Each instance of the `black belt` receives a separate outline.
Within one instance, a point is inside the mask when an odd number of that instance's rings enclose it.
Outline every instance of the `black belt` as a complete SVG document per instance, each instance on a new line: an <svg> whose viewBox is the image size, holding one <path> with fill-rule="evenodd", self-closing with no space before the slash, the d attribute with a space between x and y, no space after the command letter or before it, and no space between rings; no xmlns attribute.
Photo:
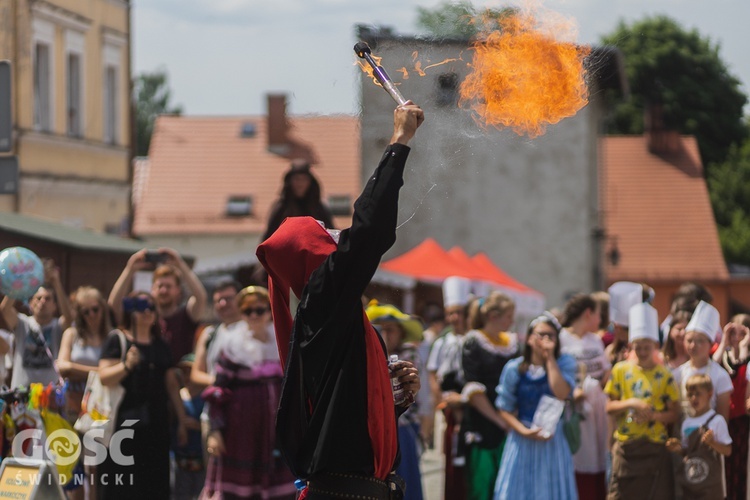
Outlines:
<svg viewBox="0 0 750 500"><path fill-rule="evenodd" d="M307 500L319 500L335 498L363 500L402 500L405 487L403 479L392 472L385 481L369 476L344 473L323 473L317 475L309 480L308 487Z"/></svg>

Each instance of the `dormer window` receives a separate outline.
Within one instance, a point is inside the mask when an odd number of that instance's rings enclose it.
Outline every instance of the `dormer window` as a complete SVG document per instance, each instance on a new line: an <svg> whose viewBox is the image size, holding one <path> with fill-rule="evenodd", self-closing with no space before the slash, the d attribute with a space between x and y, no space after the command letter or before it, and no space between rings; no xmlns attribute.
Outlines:
<svg viewBox="0 0 750 500"><path fill-rule="evenodd" d="M240 137L245 138L250 138L255 137L257 131L255 123L250 122L246 122L241 125Z"/></svg>
<svg viewBox="0 0 750 500"><path fill-rule="evenodd" d="M251 216L253 213L253 198L249 195L234 195L229 197L226 207L226 215L229 217L242 217Z"/></svg>

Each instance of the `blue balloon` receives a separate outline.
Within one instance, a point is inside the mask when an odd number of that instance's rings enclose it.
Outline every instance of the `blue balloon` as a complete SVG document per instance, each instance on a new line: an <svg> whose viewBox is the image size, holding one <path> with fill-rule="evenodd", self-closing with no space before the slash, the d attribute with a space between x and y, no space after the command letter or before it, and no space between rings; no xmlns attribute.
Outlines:
<svg viewBox="0 0 750 500"><path fill-rule="evenodd" d="M34 252L24 247L11 247L0 252L0 292L14 299L26 301L33 296L44 281L44 270L42 262Z"/></svg>

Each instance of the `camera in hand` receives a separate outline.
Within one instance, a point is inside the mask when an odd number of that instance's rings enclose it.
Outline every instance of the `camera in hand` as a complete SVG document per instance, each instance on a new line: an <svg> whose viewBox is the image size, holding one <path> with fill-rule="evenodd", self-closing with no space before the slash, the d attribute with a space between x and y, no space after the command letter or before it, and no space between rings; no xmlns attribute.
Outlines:
<svg viewBox="0 0 750 500"><path fill-rule="evenodd" d="M145 256L145 261L149 263L156 263L154 264L162 263L166 261L166 254L153 250L148 250Z"/></svg>

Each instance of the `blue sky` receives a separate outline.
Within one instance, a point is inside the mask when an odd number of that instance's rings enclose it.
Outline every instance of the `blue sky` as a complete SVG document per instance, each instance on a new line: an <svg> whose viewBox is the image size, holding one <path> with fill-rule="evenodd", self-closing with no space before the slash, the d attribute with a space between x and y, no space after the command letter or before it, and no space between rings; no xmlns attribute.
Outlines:
<svg viewBox="0 0 750 500"><path fill-rule="evenodd" d="M435 0L136 0L133 4L133 66L135 74L165 67L169 75L174 103L182 105L186 115L209 115L261 114L265 112L265 95L270 92L284 92L289 95L288 112L292 114L313 114L358 113L357 71L354 64L354 25L359 24L386 25L403 34L416 34L417 6L432 8L444 2ZM667 14L689 29L694 28L720 46L720 55L734 75L741 80L745 94L750 94L750 36L746 25L750 15L750 0L548 0L542 3L545 8L575 19L579 30L578 42L596 44L602 35L612 31L620 19L630 21L656 14ZM500 7L509 2L475 2L475 6Z"/></svg>

